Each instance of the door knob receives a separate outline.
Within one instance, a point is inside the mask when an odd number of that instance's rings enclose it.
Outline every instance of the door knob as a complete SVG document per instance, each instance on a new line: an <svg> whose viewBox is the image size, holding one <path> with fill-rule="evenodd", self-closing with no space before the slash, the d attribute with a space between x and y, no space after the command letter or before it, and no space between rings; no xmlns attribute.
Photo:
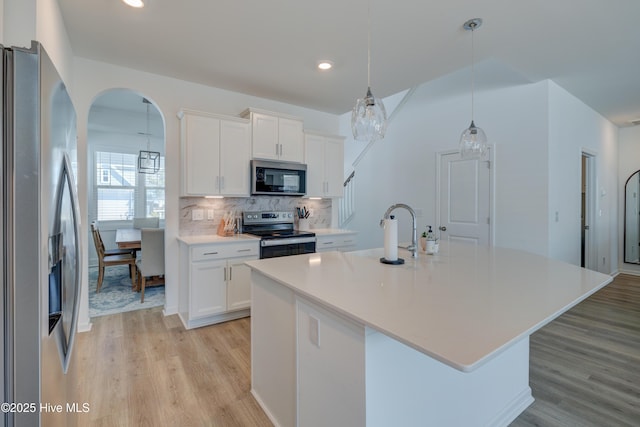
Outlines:
<svg viewBox="0 0 640 427"><path fill-rule="evenodd" d="M442 231L446 231L446 226L439 226L439 230Z"/></svg>

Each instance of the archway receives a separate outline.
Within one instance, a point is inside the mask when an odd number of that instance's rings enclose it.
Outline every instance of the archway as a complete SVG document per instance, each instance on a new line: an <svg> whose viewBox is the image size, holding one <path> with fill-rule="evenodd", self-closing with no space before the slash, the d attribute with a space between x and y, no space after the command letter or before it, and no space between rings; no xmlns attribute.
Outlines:
<svg viewBox="0 0 640 427"><path fill-rule="evenodd" d="M87 168L88 210L87 224L95 223L106 249L115 250L119 248L115 241L116 230L134 228L134 222L144 218L157 221L157 226L164 228L165 189L164 170L165 137L163 117L153 101L141 93L128 89L110 89L97 96L89 109L87 129ZM99 294L96 290L98 275L98 255L93 235L89 234L88 249L89 269L89 316L93 317L155 306L164 305L164 288L145 292L145 303L141 305L138 293L131 292L132 282L126 265L105 268L103 281ZM141 152L159 153L155 164L157 170L138 163Z"/></svg>

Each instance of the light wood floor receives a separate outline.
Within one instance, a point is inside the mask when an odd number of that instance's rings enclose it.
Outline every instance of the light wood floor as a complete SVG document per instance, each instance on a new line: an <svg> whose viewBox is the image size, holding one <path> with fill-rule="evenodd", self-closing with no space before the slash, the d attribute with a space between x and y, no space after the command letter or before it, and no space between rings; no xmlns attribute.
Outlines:
<svg viewBox="0 0 640 427"><path fill-rule="evenodd" d="M186 331L176 316L163 317L160 307L93 319L93 331L78 335L76 359L81 379L77 389L79 402L90 402L91 410L79 419L79 426L272 426L250 393L250 320L244 319L213 326ZM536 401L513 423L512 427L546 426L555 427L567 426L594 427L640 426L640 278L621 275L610 285L531 336L531 385Z"/></svg>
<svg viewBox="0 0 640 427"><path fill-rule="evenodd" d="M90 403L90 412L81 415L77 426L126 426L139 427L178 426L182 427L197 426L272 426L250 393L250 319L245 319L187 331L183 327L177 315L163 317L162 308L150 309L94 318L91 332L78 334L75 360L79 365L78 375L81 379L76 391L78 401Z"/></svg>

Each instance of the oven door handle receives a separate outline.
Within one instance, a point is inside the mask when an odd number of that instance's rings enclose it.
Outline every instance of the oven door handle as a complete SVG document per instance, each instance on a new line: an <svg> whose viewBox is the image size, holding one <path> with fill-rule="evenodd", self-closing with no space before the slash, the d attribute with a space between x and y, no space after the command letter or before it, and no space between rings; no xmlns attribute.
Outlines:
<svg viewBox="0 0 640 427"><path fill-rule="evenodd" d="M261 240L261 247L279 246L295 244L312 243L316 243L316 237L301 237L299 238L293 238L275 239Z"/></svg>

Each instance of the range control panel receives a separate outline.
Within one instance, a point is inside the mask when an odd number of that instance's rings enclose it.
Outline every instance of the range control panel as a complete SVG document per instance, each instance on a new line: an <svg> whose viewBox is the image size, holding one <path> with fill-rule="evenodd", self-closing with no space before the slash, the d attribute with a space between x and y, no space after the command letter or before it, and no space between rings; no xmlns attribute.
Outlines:
<svg viewBox="0 0 640 427"><path fill-rule="evenodd" d="M249 212L243 212L243 223L248 225L255 224L289 223L294 223L294 216L293 212L279 211L251 211Z"/></svg>

